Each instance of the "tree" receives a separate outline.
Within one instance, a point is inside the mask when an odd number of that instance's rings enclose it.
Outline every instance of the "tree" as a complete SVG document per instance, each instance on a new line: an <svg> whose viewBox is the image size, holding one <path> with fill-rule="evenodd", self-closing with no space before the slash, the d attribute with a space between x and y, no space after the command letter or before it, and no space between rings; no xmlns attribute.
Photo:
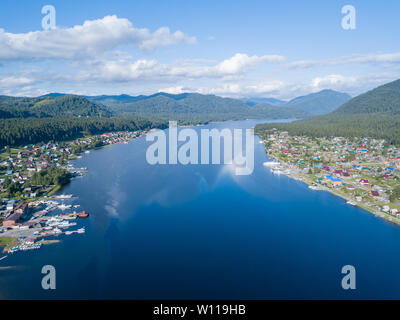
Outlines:
<svg viewBox="0 0 400 320"><path fill-rule="evenodd" d="M13 196L17 194L17 193L22 191L22 187L20 183L16 182L13 182L8 186L7 191L9 195L9 196Z"/></svg>
<svg viewBox="0 0 400 320"><path fill-rule="evenodd" d="M397 201L400 197L400 186L398 186L394 188L392 193L390 197L390 201L393 203Z"/></svg>

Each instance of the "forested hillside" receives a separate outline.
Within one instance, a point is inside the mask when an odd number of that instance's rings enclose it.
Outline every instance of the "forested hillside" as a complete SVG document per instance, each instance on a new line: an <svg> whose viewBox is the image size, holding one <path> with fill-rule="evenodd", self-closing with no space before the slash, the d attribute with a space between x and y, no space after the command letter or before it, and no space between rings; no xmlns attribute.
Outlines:
<svg viewBox="0 0 400 320"><path fill-rule="evenodd" d="M400 79L391 83L382 86L354 98L342 106L337 110L329 114L291 123L278 123L258 125L256 128L257 133L261 134L268 130L275 128L285 130L294 135L321 136L354 136L383 138L391 143L400 144Z"/></svg>
<svg viewBox="0 0 400 320"><path fill-rule="evenodd" d="M40 97L34 98L16 97L0 96L0 119L11 118L26 118L31 117L35 118L58 117L108 117L113 114L104 106L93 102L83 97L72 95L64 95L55 97L51 96Z"/></svg>

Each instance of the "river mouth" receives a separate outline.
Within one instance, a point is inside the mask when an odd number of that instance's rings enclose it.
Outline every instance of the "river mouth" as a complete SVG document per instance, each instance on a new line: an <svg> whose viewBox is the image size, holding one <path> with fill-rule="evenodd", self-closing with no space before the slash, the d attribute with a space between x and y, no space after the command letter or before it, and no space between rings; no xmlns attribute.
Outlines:
<svg viewBox="0 0 400 320"><path fill-rule="evenodd" d="M376 218L361 209L346 205L345 201L328 193L311 191L305 184L281 175L274 175L263 164L270 161L259 138L255 137L254 173L246 176L235 175L230 166L220 165L149 165L146 160L146 150L151 143L143 137L126 144L121 144L91 152L74 161L75 167L87 167L89 171L81 178L75 179L62 192L78 197L67 201L70 205L79 204L91 212L90 218L84 221L87 233L71 237L60 236L61 243L43 247L40 251L11 255L0 262L0 294L6 299L242 299L398 298L400 258L395 254L400 238L399 228ZM346 265L354 265L357 269L357 281L362 285L350 295L341 288L341 268ZM57 271L57 289L51 293L40 288L43 265L53 265ZM249 121L228 122L195 127L196 130L217 128L242 129L251 128L260 121ZM9 266L17 266L12 269L3 269Z"/></svg>

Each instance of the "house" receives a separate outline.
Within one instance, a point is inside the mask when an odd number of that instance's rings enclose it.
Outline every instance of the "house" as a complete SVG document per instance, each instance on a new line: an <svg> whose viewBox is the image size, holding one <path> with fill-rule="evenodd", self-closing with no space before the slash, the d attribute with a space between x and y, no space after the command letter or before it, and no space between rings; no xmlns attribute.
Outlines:
<svg viewBox="0 0 400 320"><path fill-rule="evenodd" d="M341 186L342 184L342 180L339 178L334 178L336 179L332 179L332 184L335 186Z"/></svg>
<svg viewBox="0 0 400 320"><path fill-rule="evenodd" d="M371 196L375 197L379 197L379 192L377 191L371 191Z"/></svg>
<svg viewBox="0 0 400 320"><path fill-rule="evenodd" d="M21 214L15 212L15 213L12 214L3 221L3 226L7 227L11 227L16 225L20 219L21 218Z"/></svg>
<svg viewBox="0 0 400 320"><path fill-rule="evenodd" d="M20 214L21 216L26 214L28 211L28 203L24 202L19 202L14 211L16 213Z"/></svg>
<svg viewBox="0 0 400 320"><path fill-rule="evenodd" d="M362 179L358 182L361 184L365 186L369 185L369 180L365 179Z"/></svg>
<svg viewBox="0 0 400 320"><path fill-rule="evenodd" d="M355 186L350 184L351 185L347 185L347 189L351 191L354 191L355 190Z"/></svg>

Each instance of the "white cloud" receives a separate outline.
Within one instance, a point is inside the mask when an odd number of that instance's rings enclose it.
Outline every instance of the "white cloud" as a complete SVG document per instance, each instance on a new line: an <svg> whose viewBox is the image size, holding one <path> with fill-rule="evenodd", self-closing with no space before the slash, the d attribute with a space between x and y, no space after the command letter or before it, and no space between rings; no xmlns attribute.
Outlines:
<svg viewBox="0 0 400 320"><path fill-rule="evenodd" d="M83 25L79 25L69 28L58 28L54 30L29 32L20 34L8 33L4 29L0 29L0 59L6 60L19 59L29 59L60 58L73 59L81 57L94 56L100 55L121 45L135 45L142 49L151 50L161 46L166 46L174 44L186 43L191 44L196 42L196 38L188 36L180 31L172 33L167 27L163 27L152 33L147 29L136 29L128 19L119 18L114 15L112 16L107 16L102 19L85 21Z"/></svg>
<svg viewBox="0 0 400 320"><path fill-rule="evenodd" d="M0 80L0 88L4 89L5 88L13 88L23 86L34 83L35 81L34 79L27 76L21 75L9 75L11 76L2 77Z"/></svg>
<svg viewBox="0 0 400 320"><path fill-rule="evenodd" d="M249 56L245 54L235 54L234 56L214 65L205 65L196 61L179 61L169 64L162 64L155 60L150 60L144 59L133 61L125 59L100 61L88 63L85 70L81 72L80 78L88 80L112 81L119 82L134 81L140 79L162 81L184 78L188 79L209 78L225 78L235 76L242 75L249 71L254 66L269 62L274 63L281 63L285 58L281 56L272 55L258 56Z"/></svg>
<svg viewBox="0 0 400 320"><path fill-rule="evenodd" d="M312 80L310 85L313 92L314 91L319 91L323 89L329 88L334 89L342 89L351 87L357 84L358 79L355 77L346 77L341 75L337 75L333 74L334 75L330 75L322 77L317 77Z"/></svg>
<svg viewBox="0 0 400 320"><path fill-rule="evenodd" d="M184 86L173 86L175 87L170 87L158 90L158 92L162 92L172 94L181 94L190 91L185 89Z"/></svg>
<svg viewBox="0 0 400 320"><path fill-rule="evenodd" d="M165 92L169 93L178 94L188 92L194 92L202 94L210 94L235 97L249 96L270 95L275 93L284 88L285 84L281 81L275 80L268 81L260 82L256 84L244 83L224 83L218 86L214 87L187 88L180 85L173 87L165 88L158 91L161 92Z"/></svg>
<svg viewBox="0 0 400 320"><path fill-rule="evenodd" d="M246 71L248 68L265 62L278 63L285 61L284 57L276 55L265 55L260 57L258 56L249 56L246 54L237 53L232 58L225 60L219 64L215 68L218 73L229 75L233 74L237 74Z"/></svg>
<svg viewBox="0 0 400 320"><path fill-rule="evenodd" d="M306 68L319 67L341 65L345 64L358 63L383 64L396 64L400 63L400 53L391 53L387 54L381 53L383 54L358 54L336 58L324 60L302 60L293 62L288 64L287 66L292 69L301 68Z"/></svg>

